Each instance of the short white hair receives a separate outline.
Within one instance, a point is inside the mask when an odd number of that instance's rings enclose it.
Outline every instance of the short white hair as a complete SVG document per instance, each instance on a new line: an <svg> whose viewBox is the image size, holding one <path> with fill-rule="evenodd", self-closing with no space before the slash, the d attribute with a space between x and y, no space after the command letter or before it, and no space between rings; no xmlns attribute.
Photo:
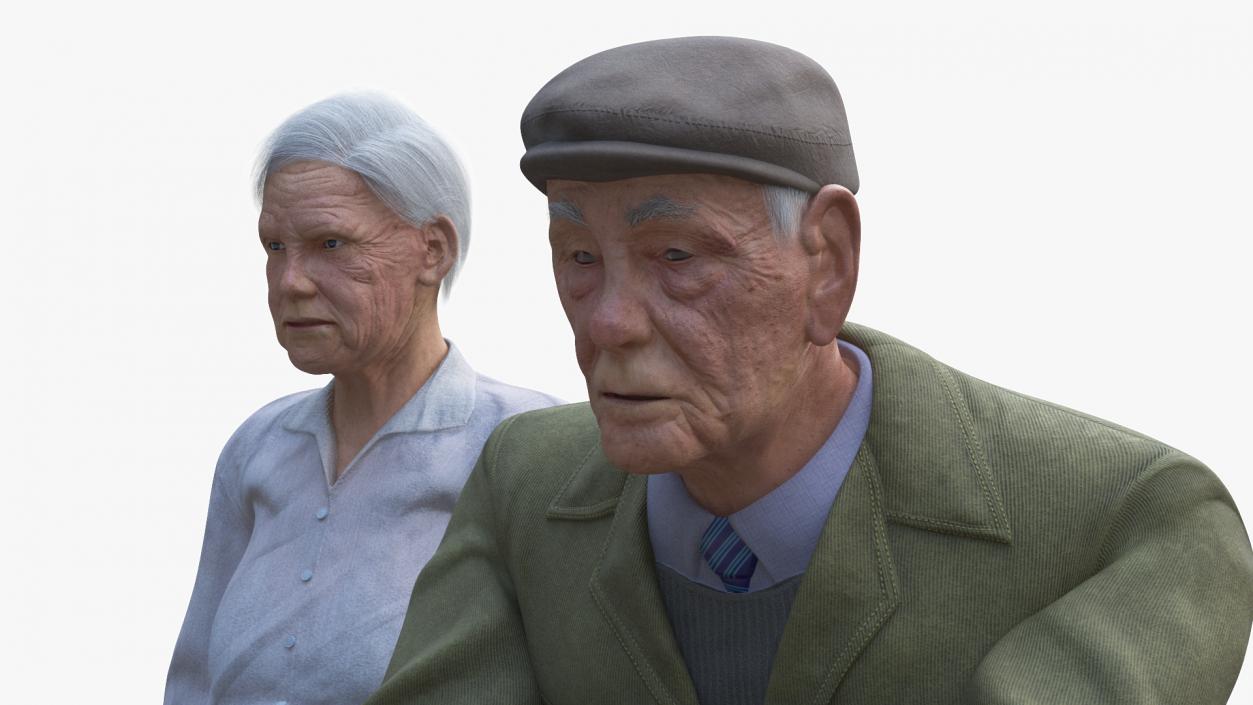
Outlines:
<svg viewBox="0 0 1253 705"><path fill-rule="evenodd" d="M371 191L399 217L418 228L444 214L456 227L456 259L441 285L445 298L466 257L470 242L470 202L466 176L454 152L432 128L410 109L390 98L376 93L352 93L333 96L304 108L287 119L270 135L257 161L254 186L258 204L262 200L267 176L285 166L300 161L322 161L359 174Z"/></svg>
<svg viewBox="0 0 1253 705"><path fill-rule="evenodd" d="M766 206L774 232L780 239L796 237L799 231L800 223L809 200L810 194L797 188L774 185L762 184L762 191Z"/></svg>

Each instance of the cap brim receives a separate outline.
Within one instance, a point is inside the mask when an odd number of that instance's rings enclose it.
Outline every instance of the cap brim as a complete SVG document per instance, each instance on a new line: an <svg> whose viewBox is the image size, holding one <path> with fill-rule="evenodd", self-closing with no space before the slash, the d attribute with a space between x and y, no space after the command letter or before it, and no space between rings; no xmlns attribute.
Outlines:
<svg viewBox="0 0 1253 705"><path fill-rule="evenodd" d="M740 156L640 143L616 141L543 142L528 149L520 161L521 169L528 180L540 191L546 193L546 182L551 179L600 182L667 174L708 173L732 176L754 182L795 188L811 193L817 192L822 186L808 177L778 165ZM849 189L855 191L856 183Z"/></svg>

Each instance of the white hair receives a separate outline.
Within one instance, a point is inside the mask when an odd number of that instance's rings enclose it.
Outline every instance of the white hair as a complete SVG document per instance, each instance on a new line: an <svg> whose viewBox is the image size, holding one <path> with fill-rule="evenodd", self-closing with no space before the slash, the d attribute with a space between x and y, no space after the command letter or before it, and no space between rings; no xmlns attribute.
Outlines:
<svg viewBox="0 0 1253 705"><path fill-rule="evenodd" d="M779 238L789 238L794 237L798 234L801 220L811 194L795 188L775 185L763 184L762 189L763 196L774 232Z"/></svg>
<svg viewBox="0 0 1253 705"><path fill-rule="evenodd" d="M419 116L393 99L374 93L341 94L315 103L289 117L269 137L256 164L255 195L260 203L268 175L295 161L320 161L358 173L372 192L398 216L418 228L445 214L456 228L456 259L442 284L445 299L466 257L470 242L470 206L466 175L454 152Z"/></svg>

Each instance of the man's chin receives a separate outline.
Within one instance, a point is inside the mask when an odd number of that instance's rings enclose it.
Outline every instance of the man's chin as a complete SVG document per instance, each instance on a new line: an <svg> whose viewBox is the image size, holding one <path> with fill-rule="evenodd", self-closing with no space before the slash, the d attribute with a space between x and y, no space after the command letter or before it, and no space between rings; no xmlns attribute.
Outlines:
<svg viewBox="0 0 1253 705"><path fill-rule="evenodd" d="M606 458L617 468L627 473L645 475L669 472L684 466L690 461L689 455L678 451L669 443L659 440L655 434L635 432L601 425L601 445Z"/></svg>

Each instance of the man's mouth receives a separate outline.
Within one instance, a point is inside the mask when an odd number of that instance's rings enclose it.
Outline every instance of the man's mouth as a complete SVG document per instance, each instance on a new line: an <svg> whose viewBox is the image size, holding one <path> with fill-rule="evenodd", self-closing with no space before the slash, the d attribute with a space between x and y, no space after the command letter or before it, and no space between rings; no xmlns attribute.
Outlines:
<svg viewBox="0 0 1253 705"><path fill-rule="evenodd" d="M319 319L302 318L298 319L291 319L284 322L287 326L294 328L309 328L324 325L331 325L330 321Z"/></svg>
<svg viewBox="0 0 1253 705"><path fill-rule="evenodd" d="M662 396L645 395L639 394L627 394L611 392L603 392L602 396L609 399L621 401L636 402L643 402L663 400L669 398Z"/></svg>

